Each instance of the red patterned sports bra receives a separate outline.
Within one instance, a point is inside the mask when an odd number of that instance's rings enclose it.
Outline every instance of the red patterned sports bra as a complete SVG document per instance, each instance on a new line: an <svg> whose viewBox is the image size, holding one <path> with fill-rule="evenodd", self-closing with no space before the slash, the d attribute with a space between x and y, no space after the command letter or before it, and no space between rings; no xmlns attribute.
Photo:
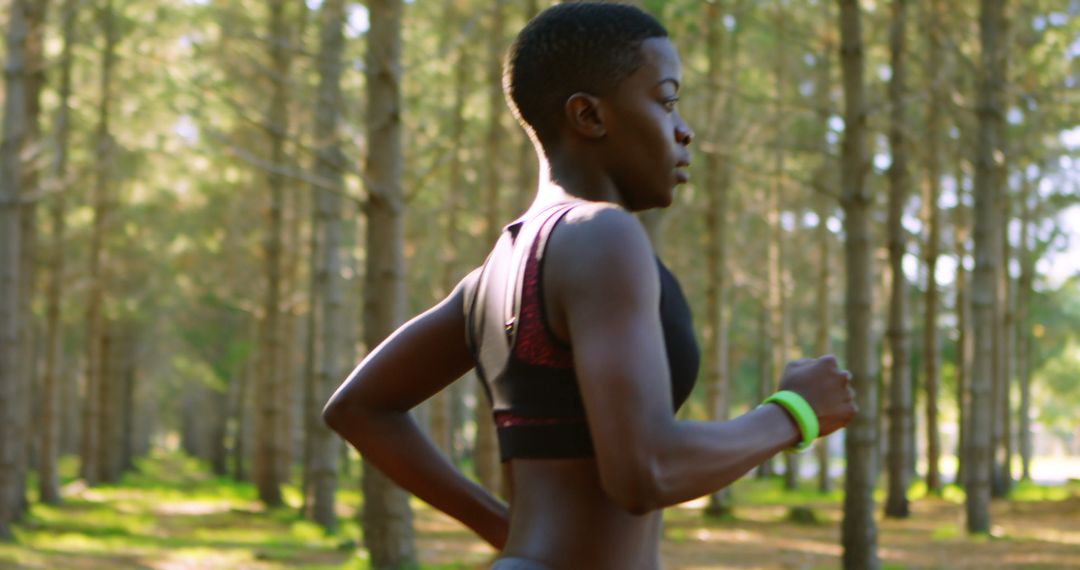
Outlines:
<svg viewBox="0 0 1080 570"><path fill-rule="evenodd" d="M577 201L555 205L530 218L508 225L485 263L466 284L467 336L479 374L492 404L503 461L515 458L573 458L594 456L593 447L573 365L573 349L552 334L546 319L542 286L545 248L550 234L570 209L584 202ZM687 399L694 385L699 365L699 351L693 331L689 307L678 283L668 269L658 260L661 283L660 311L671 379L671 389L676 411Z"/></svg>

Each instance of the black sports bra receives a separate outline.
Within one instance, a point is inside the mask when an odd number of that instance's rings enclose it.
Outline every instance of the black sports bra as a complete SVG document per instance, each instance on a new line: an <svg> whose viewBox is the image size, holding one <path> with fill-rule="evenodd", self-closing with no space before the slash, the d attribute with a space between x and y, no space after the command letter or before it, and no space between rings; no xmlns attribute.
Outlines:
<svg viewBox="0 0 1080 570"><path fill-rule="evenodd" d="M550 233L569 210L582 201L556 205L531 218L508 225L486 262L465 285L467 336L477 367L477 371L492 404L503 461L515 458L576 458L593 456L594 452L575 372L571 347L553 335L547 323L542 289L544 252ZM670 373L674 412L688 399L697 375L700 356L692 326L690 310L678 282L658 258L661 284L660 313Z"/></svg>

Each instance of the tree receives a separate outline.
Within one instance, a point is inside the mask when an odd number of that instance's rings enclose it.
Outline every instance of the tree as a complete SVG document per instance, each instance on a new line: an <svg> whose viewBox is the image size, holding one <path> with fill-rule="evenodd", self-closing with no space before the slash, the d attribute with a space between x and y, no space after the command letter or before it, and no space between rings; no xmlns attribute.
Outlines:
<svg viewBox="0 0 1080 570"><path fill-rule="evenodd" d="M338 131L342 105L341 82L345 0L326 0L321 8L321 41L318 64L320 79L315 116L316 165L314 174L325 186L316 188L318 225L313 232L321 228L323 234L320 265L317 276L319 321L322 326L317 378L318 396L315 401L320 403L328 400L342 375L341 340L342 294L341 279L340 196L343 191L342 167L344 162L339 142ZM311 448L312 518L326 529L332 530L336 527L335 498L340 441L323 422L314 421ZM319 418L318 410L308 410L313 418Z"/></svg>
<svg viewBox="0 0 1080 570"><path fill-rule="evenodd" d="M1000 182L998 157L1003 153L1002 140L1003 112L1001 99L1004 87L1002 64L1004 57L1004 44L1002 36L1004 11L1003 0L982 0L980 4L980 37L981 53L976 101L976 116L978 120L978 133L975 163L975 209L974 234L975 263L971 295L974 341L971 375L971 430L969 434L971 454L966 483L966 510L967 530L972 533L986 533L990 527L990 481L992 466L991 430L994 409L992 394L995 326L996 275L999 268L996 206Z"/></svg>
<svg viewBox="0 0 1080 570"><path fill-rule="evenodd" d="M367 221L367 259L364 307L364 343L370 348L375 347L404 320L404 198L401 186L402 169L401 84L401 30L403 7L402 0L373 0L368 3L371 26L368 35L368 48L366 60L368 140L380 143L368 145L366 164L368 194L365 209ZM364 498L362 521L365 544L370 553L371 566L376 569L400 568L416 565L416 557L409 497L373 465L364 461L362 487Z"/></svg>
<svg viewBox="0 0 1080 570"><path fill-rule="evenodd" d="M845 315L847 335L847 363L851 373L859 413L846 430L845 446L847 457L845 485L844 516L842 525L843 563L846 569L874 569L879 567L873 493L878 471L876 451L878 414L877 405L876 366L873 353L872 311L873 307L873 263L869 211L873 201L864 180L869 166L865 153L867 113L865 101L864 64L860 3L856 0L839 0L840 51L844 90L844 126L841 162L841 205L844 211L846 286Z"/></svg>
<svg viewBox="0 0 1080 570"><path fill-rule="evenodd" d="M20 187L22 180L21 154L25 132L26 77L24 51L28 25L26 18L27 1L16 0L12 5L7 37L7 63L5 69L5 96L2 145L0 145L0 427L5 434L18 434L17 414L20 405L17 385L20 381L19 327L20 241ZM20 484L17 480L17 466L20 447L14 437L0 437L0 542L14 538L10 525L18 514Z"/></svg>
<svg viewBox="0 0 1080 570"><path fill-rule="evenodd" d="M939 467L940 449L938 397L940 378L940 348L938 340L938 325L939 293L936 273L941 241L941 220L939 201L941 181L941 162L939 156L942 142L941 109L945 106L943 80L941 71L942 41L941 19L942 9L941 0L933 0L924 11L924 29L927 36L926 79L930 96L926 108L926 150L924 157L926 176L923 198L923 219L926 229L924 255L926 282L923 348L924 376L926 399L927 464L926 485L930 493L940 495L943 490Z"/></svg>
<svg viewBox="0 0 1080 570"><path fill-rule="evenodd" d="M74 39L76 7L75 0L65 0L61 11L63 44L60 61L59 99L54 128L53 160L50 181L57 190L50 205L51 232L46 300L45 366L42 382L42 399L41 436L38 471L40 501L47 504L57 504L60 500L57 460L59 455L59 383L61 356L61 293L65 263L64 249L66 204L68 169L68 143L70 132L70 113L72 50Z"/></svg>
<svg viewBox="0 0 1080 570"><path fill-rule="evenodd" d="M502 92L503 33L504 21L502 2L495 2L491 5L491 19L490 23L487 85L488 91L488 127L486 143L487 156L485 177L487 185L485 197L486 242L491 245L496 242L502 224L499 192L500 184L498 166L500 161L494 158L499 155L505 132L502 126L505 104ZM498 442L492 416L491 402L482 383L477 383L475 389L475 400L476 440L474 452L475 471L482 485L497 493L501 486L501 471L499 463Z"/></svg>
<svg viewBox="0 0 1080 570"><path fill-rule="evenodd" d="M890 115L889 139L892 162L888 173L890 189L889 196L888 235L891 282L888 335L892 359L890 389L888 475L888 494L884 511L888 517L906 518L910 513L907 495L914 458L910 455L913 420L913 402L912 387L909 380L910 340L908 308L908 283L903 268L903 259L906 254L906 231L901 222L909 193L909 178L907 160L905 98L906 86L906 0L893 0L890 36L891 72L889 87Z"/></svg>
<svg viewBox="0 0 1080 570"><path fill-rule="evenodd" d="M110 213L110 188L114 175L113 170L115 155L114 140L111 128L110 106L112 102L113 72L116 56L117 34L115 28L115 17L112 0L106 0L98 12L104 36L101 65L96 140L96 172L93 196L94 217L90 248L90 281L86 317L86 362L80 474L90 486L95 484L100 480L101 410L100 394L102 390L104 353L103 349L105 318L103 313L106 285L104 267L104 246Z"/></svg>
<svg viewBox="0 0 1080 570"><path fill-rule="evenodd" d="M260 500L268 506L280 506L283 502L280 486L287 476L281 472L281 458L286 441L282 441L280 423L284 415L282 393L284 372L280 366L282 323L281 304L284 192L288 179L278 170L271 170L267 175L269 198L267 233L264 256L267 286L264 301L261 328L261 349L259 379L260 385L256 392L258 407L254 475ZM269 151L268 161L273 168L285 164L285 147L288 130L288 81L291 59L288 28L288 17L285 0L269 0L269 47L271 94L265 118Z"/></svg>

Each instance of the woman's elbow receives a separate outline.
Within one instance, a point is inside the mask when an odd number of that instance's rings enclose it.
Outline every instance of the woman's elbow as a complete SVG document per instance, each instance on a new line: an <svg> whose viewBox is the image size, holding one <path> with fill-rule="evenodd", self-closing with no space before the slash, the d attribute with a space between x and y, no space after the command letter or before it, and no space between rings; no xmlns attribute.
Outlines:
<svg viewBox="0 0 1080 570"><path fill-rule="evenodd" d="M356 414L349 414L348 407L341 397L336 394L326 403L322 411L322 418L324 423L334 431L340 433L345 429L346 422L349 417Z"/></svg>
<svg viewBox="0 0 1080 570"><path fill-rule="evenodd" d="M605 491L614 503L628 512L635 515L643 515L664 507L663 495L659 481L658 469L654 462L649 461L633 465L625 465L611 469L608 476L602 477L602 483Z"/></svg>

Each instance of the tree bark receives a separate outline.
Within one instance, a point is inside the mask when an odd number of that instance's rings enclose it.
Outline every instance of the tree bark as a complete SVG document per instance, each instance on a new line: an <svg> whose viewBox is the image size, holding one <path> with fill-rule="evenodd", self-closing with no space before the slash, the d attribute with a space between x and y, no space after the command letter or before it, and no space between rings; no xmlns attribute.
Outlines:
<svg viewBox="0 0 1080 570"><path fill-rule="evenodd" d="M7 36L7 60L5 68L5 84L3 138L0 147L0 430L5 434L18 433L17 415L20 407L26 404L18 400L18 386L21 367L19 345L20 294L19 290L21 249L20 239L21 217L20 199L22 176L21 155L25 132L25 111L26 85L24 48L27 34L26 0L17 0L12 3L11 14ZM10 525L18 515L19 503L17 473L18 456L20 449L15 437L0 437L0 542L14 539Z"/></svg>
<svg viewBox="0 0 1080 570"><path fill-rule="evenodd" d="M103 375L102 364L105 357L101 350L104 327L102 311L106 287L103 254L105 234L110 213L110 201L109 192L112 179L114 141L110 129L110 105L112 97L112 74L115 58L116 36L112 0L106 0L99 14L105 38L100 76L100 94L96 140L96 158L97 162L93 201L94 216L90 244L89 291L87 303L86 334L87 357L86 362L80 475L90 486L97 485L100 472L99 458L101 441L100 426L100 394Z"/></svg>
<svg viewBox="0 0 1080 570"><path fill-rule="evenodd" d="M18 506L17 514L20 519L29 507L26 485L34 441L30 427L32 402L36 402L35 393L37 386L37 359L35 355L35 333L37 329L32 306L36 292L38 236L37 217L37 200L31 197L37 190L40 179L41 135L40 119L41 94L45 81L44 46L43 33L49 0L24 3L27 33L24 42L25 102L24 128L22 145L20 194L26 197L20 205L20 269L19 332L20 370L18 374L17 400L29 403L16 409L16 431L8 436L18 445L15 481Z"/></svg>
<svg viewBox="0 0 1080 570"><path fill-rule="evenodd" d="M450 138L451 153L448 170L449 191L445 193L444 211L445 217L442 250L443 275L441 281L443 295L449 294L458 280L458 241L462 197L467 187L463 174L462 150L465 134L465 107L470 69L466 44L462 43L457 52L453 78L453 96ZM441 391L431 399L429 433L438 448L450 458L454 458L453 429L453 410L456 397L460 396L459 382ZM458 11L448 8L447 21L458 23L461 19Z"/></svg>
<svg viewBox="0 0 1080 570"><path fill-rule="evenodd" d="M908 300L908 283L903 267L903 259L907 252L906 230L901 222L910 191L907 158L905 98L906 90L906 0L893 0L890 34L891 76L889 85L890 119L889 139L892 162L888 173L890 189L889 195L888 236L892 284L891 283L888 338L892 356L892 366L890 376L890 405L888 471L888 492L885 507L886 517L905 518L911 514L907 495L910 484L910 475L914 460L910 452L913 421L913 398L910 377L910 332Z"/></svg>
<svg viewBox="0 0 1080 570"><path fill-rule="evenodd" d="M405 202L401 185L403 165L401 115L401 27L403 8L401 0L370 0L368 4L371 25L368 35L368 49L366 62L368 99L367 120L369 140L381 142L368 146L366 168L369 186L366 206L367 230L367 260L364 308L364 342L370 349L375 347L404 320L404 218ZM365 461L363 471L363 497L362 523L365 545L369 552L372 569L400 568L417 565L409 497L371 464Z"/></svg>
<svg viewBox="0 0 1080 570"><path fill-rule="evenodd" d="M1023 191L1021 197L1021 234L1018 253L1021 270L1017 285L1017 348L1016 361L1018 374L1020 398L1018 414L1018 440L1022 469L1021 478L1025 481L1031 481L1030 465L1032 458L1031 393L1031 375L1032 341L1030 317L1030 309L1035 271L1035 257L1032 245L1033 206L1032 187L1037 187L1038 181L1033 184L1025 175L1022 183Z"/></svg>
<svg viewBox="0 0 1080 570"><path fill-rule="evenodd" d="M64 255L68 144L70 129L70 109L72 52L76 7L75 0L65 0L62 9L63 46L60 58L59 101L56 113L53 158L50 181L59 190L52 200L49 213L51 221L51 238L45 295L46 311L46 346L45 367L42 381L43 403L41 423L41 437L38 469L40 501L46 504L57 505L60 501L58 466L60 421L58 379L61 360L61 293L65 263Z"/></svg>
<svg viewBox="0 0 1080 570"><path fill-rule="evenodd" d="M325 0L321 8L321 42L318 67L320 79L315 116L315 136L317 151L315 175L330 184L331 188L316 189L318 225L323 234L318 282L319 320L322 326L320 343L321 353L318 363L318 396L315 402L322 403L329 399L343 374L341 317L343 313L341 277L340 196L343 191L343 158L338 133L342 109L341 78L344 41L343 26L346 17L344 0ZM335 500L340 440L323 422L316 422L311 440L312 518L325 529L332 532L336 529ZM318 409L313 409L308 412L318 419Z"/></svg>
<svg viewBox="0 0 1080 570"><path fill-rule="evenodd" d="M282 259L284 224L284 192L287 180L280 172L270 172L267 181L270 192L269 200L267 234L264 256L267 286L263 309L258 378L260 386L255 392L258 404L254 476L260 500L270 508L283 505L281 486L287 476L282 471L281 459L286 445L280 426L285 413L282 399L283 375L286 371L281 369L282 334L283 320L281 311ZM285 145L288 129L288 81L291 60L285 0L270 0L269 47L271 93L268 111L265 118L269 139L269 160L272 165L280 165L285 163Z"/></svg>
<svg viewBox="0 0 1080 570"><path fill-rule="evenodd" d="M705 222L707 238L706 255L706 304L707 316L705 325L707 401L707 412L711 421L726 421L729 416L730 394L727 290L728 208L731 180L731 105L735 97L724 89L725 58L722 10L718 3L703 3L706 33L706 48L709 59L707 81L711 92L715 94L726 93L726 98L714 97L709 104L709 125L717 125L708 134L710 149L705 155L705 175L707 204L705 212ZM706 513L711 516L729 516L733 508L729 486L710 495Z"/></svg>
<svg viewBox="0 0 1080 570"><path fill-rule="evenodd" d="M940 379L940 348L938 338L939 291L936 276L936 271L940 248L941 224L939 203L941 171L941 110L945 105L940 59L943 55L940 22L943 16L941 0L931 0L924 23L928 39L926 70L930 96L926 112L926 152L925 157L926 181L923 202L923 220L927 229L924 256L927 279L926 285L923 350L926 401L927 463L926 484L929 493L940 496L942 492L942 482L939 469L940 449L938 398Z"/></svg>
<svg viewBox="0 0 1080 570"><path fill-rule="evenodd" d="M846 284L845 317L847 333L847 359L859 413L846 430L845 444L847 459L845 484L844 517L842 525L843 563L845 569L877 569L880 565L877 550L877 531L873 494L878 472L876 445L877 439L878 403L872 322L873 298L873 241L870 225L870 209L873 203L865 182L869 164L866 156L867 112L865 103L864 64L860 3L856 0L838 0L841 37L840 55L842 64L845 106L841 172L841 202L844 212Z"/></svg>
<svg viewBox="0 0 1080 570"><path fill-rule="evenodd" d="M995 386L994 391L995 416L994 441L995 471L992 481L992 497L1005 498L1013 485L1013 479L1011 466L1013 453L1012 436L1011 387L1014 376L1013 356L1015 352L1013 289L1009 268L1012 248L1009 240L1008 229L1011 216L1010 198L1004 180L1005 168L1003 164L999 170L1000 179L998 183L1000 224L998 228L1000 262L997 276L999 317L996 339L997 347L995 351L997 368L994 373Z"/></svg>
<svg viewBox="0 0 1080 570"><path fill-rule="evenodd" d="M773 143L774 179L770 188L767 218L769 223L770 238L768 243L771 332L773 382L775 386L790 357L790 336L788 324L787 273L784 242L785 232L782 223L782 196L784 192L785 158L784 138L787 134L784 100L786 93L785 79L787 74L783 42L776 42L774 49L775 95L774 126L776 130ZM797 489L799 464L797 455L784 453L784 488L790 490ZM775 9L777 37L785 37L785 14L778 4Z"/></svg>
<svg viewBox="0 0 1080 570"><path fill-rule="evenodd" d="M487 79L489 118L486 146L487 157L485 161L487 186L485 215L487 227L486 237L489 244L495 244L501 226L499 186L498 158L504 134L501 121L505 107L501 87L504 15L501 1L491 4L492 9L489 33L488 75ZM476 442L474 452L474 462L476 474L481 484L493 492L501 493L502 486L498 447L491 405L484 387L480 382L475 385L476 413Z"/></svg>
<svg viewBox="0 0 1080 570"><path fill-rule="evenodd" d="M975 227L974 231L975 263L971 295L972 301L974 344L971 385L971 463L967 471L966 518L969 533L984 533L990 530L990 481L992 466L992 448L991 433L994 408L992 395L995 323L996 276L999 269L996 207L997 189L1000 182L998 171L1002 152L1003 112L1001 100L1004 83L1002 68L1004 44L1001 40L1004 2L1000 0L982 0L980 12L980 38L982 50L976 99L976 114L978 121L978 134L975 167Z"/></svg>
<svg viewBox="0 0 1080 570"><path fill-rule="evenodd" d="M974 351L973 336L971 329L971 308L969 274L965 264L968 253L967 245L970 232L968 209L963 203L963 187L964 183L963 160L957 158L954 177L957 195L957 203L953 211L954 236L956 251L956 270L955 303L957 315L957 390L956 394L958 438L956 454L957 458L956 484L966 486L966 470L970 464L971 382L972 356Z"/></svg>
<svg viewBox="0 0 1080 570"><path fill-rule="evenodd" d="M814 199L817 209L818 225L815 231L818 251L818 268L816 298L817 320L815 335L815 349L818 356L831 352L829 330L831 322L830 289L830 244L831 236L827 224L831 209L826 192L835 187L835 165L832 159L827 136L829 131L828 122L834 111L831 94L832 80L832 55L835 45L832 27L831 4L826 2L821 5L824 13L824 25L822 30L823 44L817 59L814 91L817 99L818 142L820 146L821 160L817 178L819 195ZM815 444L818 463L818 488L821 493L831 492L833 484L829 471L829 443L828 436Z"/></svg>

